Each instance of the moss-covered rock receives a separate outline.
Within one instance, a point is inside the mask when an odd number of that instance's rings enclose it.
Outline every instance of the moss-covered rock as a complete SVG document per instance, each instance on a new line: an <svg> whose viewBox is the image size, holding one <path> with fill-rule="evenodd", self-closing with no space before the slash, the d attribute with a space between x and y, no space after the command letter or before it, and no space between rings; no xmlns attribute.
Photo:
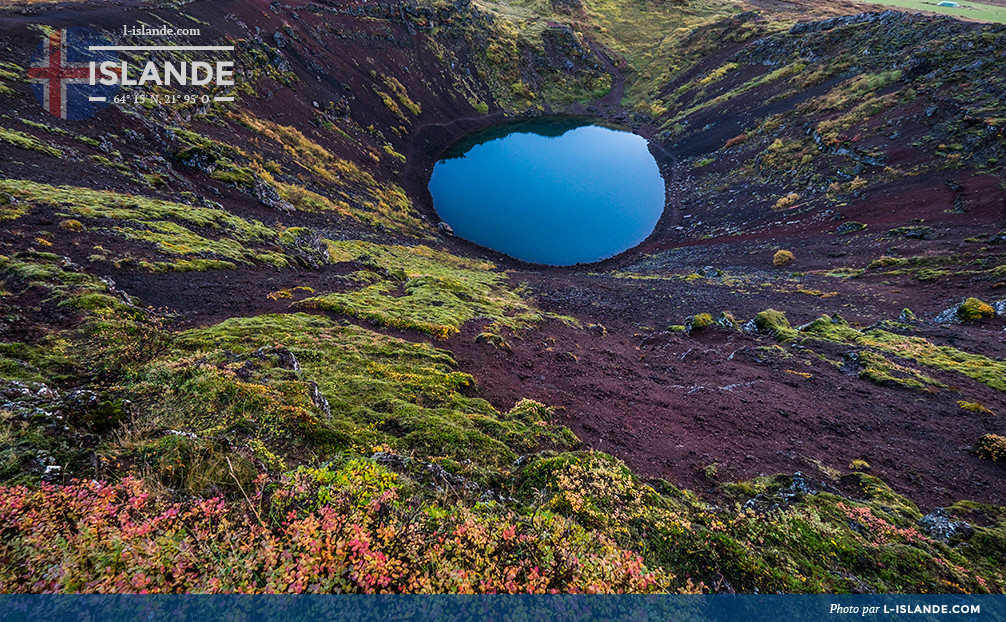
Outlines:
<svg viewBox="0 0 1006 622"><path fill-rule="evenodd" d="M737 330L741 329L740 323L732 313L728 311L722 311L719 315L716 321L717 324L726 328Z"/></svg>
<svg viewBox="0 0 1006 622"><path fill-rule="evenodd" d="M970 322L977 321L982 319L994 317L995 311L992 306L979 299L972 297L968 297L958 308L956 314L958 319L964 322Z"/></svg>
<svg viewBox="0 0 1006 622"><path fill-rule="evenodd" d="M699 331L708 327L714 324L714 321L710 313L700 313L686 318L685 323L686 330L689 332Z"/></svg>
<svg viewBox="0 0 1006 622"><path fill-rule="evenodd" d="M792 327L784 312L772 309L768 309L757 314L754 320L755 326L760 332L768 334L780 341L787 341L797 338L799 334L797 330Z"/></svg>
<svg viewBox="0 0 1006 622"><path fill-rule="evenodd" d="M855 221L847 221L836 228L835 233L841 235L845 235L865 230L868 226L863 223Z"/></svg>

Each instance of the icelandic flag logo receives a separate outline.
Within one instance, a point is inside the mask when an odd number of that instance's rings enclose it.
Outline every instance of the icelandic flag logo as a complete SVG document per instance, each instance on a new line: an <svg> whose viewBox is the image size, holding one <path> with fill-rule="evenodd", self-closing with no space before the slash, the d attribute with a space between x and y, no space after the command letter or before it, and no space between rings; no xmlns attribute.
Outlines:
<svg viewBox="0 0 1006 622"><path fill-rule="evenodd" d="M94 46L111 46L109 41L93 31L83 28L66 28L53 31L45 37L31 59L28 74L34 96L48 112L63 119L76 120L90 118L111 104L120 85L91 84L91 62L118 61L115 51L89 49Z"/></svg>

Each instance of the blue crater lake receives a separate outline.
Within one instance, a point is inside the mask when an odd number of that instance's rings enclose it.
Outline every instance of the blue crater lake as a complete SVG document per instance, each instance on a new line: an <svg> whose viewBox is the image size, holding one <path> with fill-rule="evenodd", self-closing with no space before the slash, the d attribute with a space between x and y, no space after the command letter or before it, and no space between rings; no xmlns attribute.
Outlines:
<svg viewBox="0 0 1006 622"><path fill-rule="evenodd" d="M429 186L436 212L460 237L528 262L561 266L593 262L610 257L641 243L653 230L662 213L665 195L664 182L644 138L629 132L565 119L526 122L497 127L473 135L453 147L435 164Z"/></svg>

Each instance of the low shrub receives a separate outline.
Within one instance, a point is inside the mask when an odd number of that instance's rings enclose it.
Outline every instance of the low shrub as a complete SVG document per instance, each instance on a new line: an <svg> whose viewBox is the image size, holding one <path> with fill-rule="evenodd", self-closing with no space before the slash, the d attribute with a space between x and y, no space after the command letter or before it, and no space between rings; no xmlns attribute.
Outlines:
<svg viewBox="0 0 1006 622"><path fill-rule="evenodd" d="M788 265L795 259L795 255L791 251L785 250L779 250L774 254L772 262L774 266L782 267Z"/></svg>
<svg viewBox="0 0 1006 622"><path fill-rule="evenodd" d="M975 452L979 457L996 462L1006 462L1006 437L1001 436L994 434L984 434L976 443L974 448Z"/></svg>
<svg viewBox="0 0 1006 622"><path fill-rule="evenodd" d="M796 193L790 193L777 200L773 207L776 210L782 210L794 207L796 203L800 199L800 195Z"/></svg>

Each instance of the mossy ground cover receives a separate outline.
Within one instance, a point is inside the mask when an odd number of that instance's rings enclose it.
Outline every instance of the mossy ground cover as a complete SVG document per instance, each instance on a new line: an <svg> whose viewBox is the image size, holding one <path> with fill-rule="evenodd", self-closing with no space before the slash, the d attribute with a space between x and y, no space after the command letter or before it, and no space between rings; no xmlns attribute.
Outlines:
<svg viewBox="0 0 1006 622"><path fill-rule="evenodd" d="M223 434L246 436L249 432L273 454L288 462L309 455L324 458L345 450L368 454L374 446L384 444L425 457L437 456L457 462L478 458L481 464L501 466L516 458L515 451L528 452L540 444L563 446L573 441L567 432L547 426L547 411L537 412L538 417L522 418L519 413L501 414L485 401L467 396L475 386L472 377L457 370L451 355L425 344L416 344L351 325L342 325L322 316L291 314L229 320L210 328L190 331L178 335L171 354L149 367L128 390L135 402L149 406L150 425L191 431L201 438ZM313 385L326 398L327 408L311 398Z"/></svg>
<svg viewBox="0 0 1006 622"><path fill-rule="evenodd" d="M1006 257L999 253L952 253L950 254L930 254L895 257L884 255L870 262L864 274L868 275L873 274L888 276L908 276L919 281L938 281L953 277L975 277L996 282L1000 281L1006 274Z"/></svg>
<svg viewBox="0 0 1006 622"><path fill-rule="evenodd" d="M39 152L54 157L61 157L64 153L57 148L41 141L36 137L26 133L6 128L0 128L0 139L10 145L26 150Z"/></svg>
<svg viewBox="0 0 1006 622"><path fill-rule="evenodd" d="M538 447L568 448L579 443L567 430L550 425L550 410L528 401L503 414L474 396L474 378L458 370L450 354L426 344L414 343L315 315L297 314L236 318L208 328L171 333L149 313L120 298L105 283L85 273L64 267L57 256L3 258L0 268L7 297L41 290L54 323L68 327L52 331L29 343L3 343L0 364L5 378L76 388L92 384L110 400L128 400L131 405L129 428L101 445L99 452L111 470L123 465L140 468L167 485L194 493L231 488L255 463L276 473L291 465L353 452L368 455L380 444L424 458L436 457L455 465L465 462L500 468Z"/></svg>
<svg viewBox="0 0 1006 622"><path fill-rule="evenodd" d="M25 420L6 412L0 420L3 459L18 461L16 479L29 484L42 476L34 458L41 450L82 474L96 455L104 493L73 493L81 484L5 489L3 554L16 560L0 577L6 591L118 589L261 591L428 591L433 589L610 591L703 590L725 580L737 590L826 591L854 590L952 592L1002 589L1004 580L994 552L1004 527L978 527L971 541L950 546L919 531L917 508L872 477L856 474L859 493L848 498L812 491L787 476L731 485L725 491L738 505L712 506L664 482L639 480L622 462L599 452L573 451L579 444L568 430L552 425L549 407L526 399L504 413L473 395L474 383L447 352L320 316L285 314L236 319L155 339L146 313L109 293L107 284L63 264L58 256L36 255L5 259L3 290L12 295L44 286L59 308L73 308L77 323L31 344L2 344L6 362L31 365L31 378L68 388L88 377L107 404L127 404L103 422L61 408L73 432L53 437L42 413ZM166 555L189 546L215 546L207 512L243 535L240 548L223 549L212 568L189 558L183 572L169 572L160 554L95 564L111 553L101 544L120 538ZM310 550L347 550L342 535L366 538L367 550L395 564L361 572L367 554L315 566ZM426 254L438 274L477 267L468 260ZM40 583L29 569L51 564L58 553L59 571ZM129 521L108 522L108 509L128 506ZM284 561L306 558L300 583ZM435 568L464 568L449 581ZM52 533L64 534L60 549L52 548ZM80 539L83 529L109 537ZM132 582L144 568L143 585Z"/></svg>
<svg viewBox="0 0 1006 622"><path fill-rule="evenodd" d="M23 215L33 203L50 205L60 210L60 217L87 220L89 230L98 229L108 234L150 243L160 254L180 257L183 263L157 262L150 265L182 270L196 265L199 260L216 261L215 267L231 267L237 264L270 264L281 268L299 263L296 257L305 253L318 255L317 261L328 262L327 250L296 247L296 240L287 241L280 232L257 221L246 220L222 209L190 205L133 195L68 186L55 186L24 180L0 180L0 191L16 199L11 215Z"/></svg>
<svg viewBox="0 0 1006 622"><path fill-rule="evenodd" d="M542 313L530 305L516 292L506 284L507 275L488 262L466 259L424 246L412 247L355 242L333 242L330 246L334 257L351 258L362 263L366 268L355 273L352 278L364 284L361 288L347 292L326 294L299 301L297 306L322 310L371 320L381 325L425 332L438 338L445 339L458 332L464 323L473 320L483 320L493 332L503 327L516 330L542 320ZM572 318L560 318L572 323Z"/></svg>
<svg viewBox="0 0 1006 622"><path fill-rule="evenodd" d="M818 340L837 342L867 347L883 354L896 356L913 362L921 366L961 374L1000 391L1006 391L1006 362L975 353L970 353L951 346L940 346L923 337L899 334L879 328L859 329L851 325L838 315L823 316L799 328L792 327L783 312L772 310L760 312L755 320L758 329L773 336L780 341L798 340L802 342ZM891 361L884 363L868 355L866 373L870 379L888 380ZM913 388L921 388L916 382L939 386L917 370L906 368L899 370L914 378L895 380L900 384L908 383Z"/></svg>

